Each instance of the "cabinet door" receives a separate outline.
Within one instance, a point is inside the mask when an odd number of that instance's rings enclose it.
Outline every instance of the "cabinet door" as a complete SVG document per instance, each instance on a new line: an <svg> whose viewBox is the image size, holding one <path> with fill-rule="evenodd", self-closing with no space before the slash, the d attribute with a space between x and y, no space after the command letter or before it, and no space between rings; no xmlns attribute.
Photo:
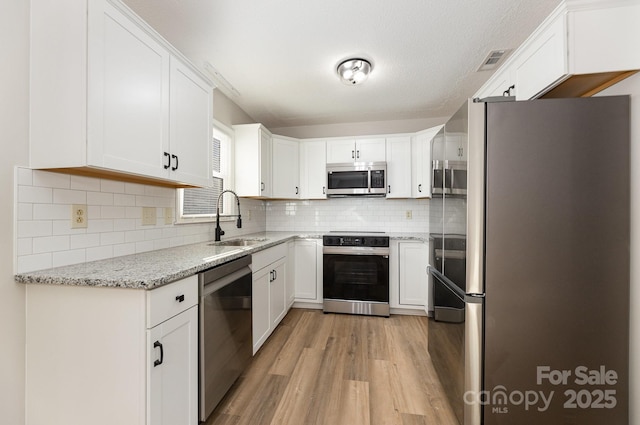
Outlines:
<svg viewBox="0 0 640 425"><path fill-rule="evenodd" d="M295 244L295 296L296 300L302 300L306 301L318 299L317 270L317 259L316 248L317 244L315 240L297 240Z"/></svg>
<svg viewBox="0 0 640 425"><path fill-rule="evenodd" d="M387 198L410 198L412 193L411 186L411 138L408 136L404 137L386 138L387 178Z"/></svg>
<svg viewBox="0 0 640 425"><path fill-rule="evenodd" d="M365 139L356 139L356 162L375 162L386 161L386 145L385 138L365 138Z"/></svg>
<svg viewBox="0 0 640 425"><path fill-rule="evenodd" d="M299 197L299 141L293 140L277 136L273 136L272 141L272 190L271 197L275 198L290 199L295 199Z"/></svg>
<svg viewBox="0 0 640 425"><path fill-rule="evenodd" d="M428 277L427 273L428 259L428 245L420 242L399 242L399 304L406 305L424 307L427 303L427 293Z"/></svg>
<svg viewBox="0 0 640 425"><path fill-rule="evenodd" d="M412 143L412 197L417 198L431 198L431 155L432 141L434 137L442 128L442 126L437 126L419 133L413 138Z"/></svg>
<svg viewBox="0 0 640 425"><path fill-rule="evenodd" d="M286 280L285 284L286 288L286 296L285 294L286 301L286 305L287 311L294 302L295 298L295 285L294 287L295 279L295 242L290 240L287 244L286 273Z"/></svg>
<svg viewBox="0 0 640 425"><path fill-rule="evenodd" d="M269 267L266 267L252 274L252 323L253 345L253 354L255 354L270 334L270 305L269 296L271 272L273 270Z"/></svg>
<svg viewBox="0 0 640 425"><path fill-rule="evenodd" d="M198 424L197 408L198 404L198 377L197 373L198 359L198 307L194 306L147 331L148 403L149 408L147 424L185 424L194 425Z"/></svg>
<svg viewBox="0 0 640 425"><path fill-rule="evenodd" d="M550 86L563 79L568 72L568 59L566 47L567 35L565 18L562 14L549 27L536 35L526 48L520 51L514 65L516 96L516 100L526 100L536 97Z"/></svg>
<svg viewBox="0 0 640 425"><path fill-rule="evenodd" d="M326 199L326 182L327 176L326 172L327 154L325 141L314 141L310 142L302 141L300 147L300 199Z"/></svg>
<svg viewBox="0 0 640 425"><path fill-rule="evenodd" d="M88 70L87 160L90 165L154 177L167 178L168 172L163 166L165 159L163 155L169 149L169 67L170 55L168 51L106 1L92 2L89 11Z"/></svg>
<svg viewBox="0 0 640 425"><path fill-rule="evenodd" d="M184 64L176 58L172 56L170 77L171 85L170 108L170 149L171 171L170 178L180 182L203 186L210 186L212 178L212 141L211 111L212 105L212 88Z"/></svg>
<svg viewBox="0 0 640 425"><path fill-rule="evenodd" d="M260 196L265 197L270 197L272 192L272 155L271 151L272 147L272 136L263 129L260 129L260 174L261 178L260 189Z"/></svg>
<svg viewBox="0 0 640 425"><path fill-rule="evenodd" d="M284 258L279 260L271 266L270 289L269 293L270 311L270 324L271 330L272 332L286 314L287 310L286 287L286 261Z"/></svg>
<svg viewBox="0 0 640 425"><path fill-rule="evenodd" d="M354 162L356 159L355 144L354 140L351 139L347 140L331 140L327 141L326 149L327 163L341 163Z"/></svg>

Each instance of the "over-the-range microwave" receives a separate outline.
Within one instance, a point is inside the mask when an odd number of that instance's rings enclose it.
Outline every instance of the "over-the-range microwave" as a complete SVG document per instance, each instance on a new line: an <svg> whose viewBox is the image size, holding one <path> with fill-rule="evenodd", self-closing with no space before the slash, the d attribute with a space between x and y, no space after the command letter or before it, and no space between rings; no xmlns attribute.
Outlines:
<svg viewBox="0 0 640 425"><path fill-rule="evenodd" d="M357 162L353 163L333 163L327 164L327 195L333 197L356 196L386 196L387 190L386 180L387 172L387 167L385 162Z"/></svg>

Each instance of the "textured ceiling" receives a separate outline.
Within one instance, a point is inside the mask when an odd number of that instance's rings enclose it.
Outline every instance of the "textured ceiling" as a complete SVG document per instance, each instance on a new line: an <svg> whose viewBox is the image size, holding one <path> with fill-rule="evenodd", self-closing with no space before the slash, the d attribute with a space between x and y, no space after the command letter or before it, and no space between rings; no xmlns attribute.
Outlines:
<svg viewBox="0 0 640 425"><path fill-rule="evenodd" d="M240 94L236 95L222 88L229 97L254 119L270 128L340 123L444 117L449 116L489 78L491 71L476 72L489 50L516 48L560 2L560 0L178 0L123 0L127 4L204 71L206 61L217 69ZM338 63L350 57L361 57L372 60L373 70L368 81L359 86L347 86L339 81L335 69Z"/></svg>

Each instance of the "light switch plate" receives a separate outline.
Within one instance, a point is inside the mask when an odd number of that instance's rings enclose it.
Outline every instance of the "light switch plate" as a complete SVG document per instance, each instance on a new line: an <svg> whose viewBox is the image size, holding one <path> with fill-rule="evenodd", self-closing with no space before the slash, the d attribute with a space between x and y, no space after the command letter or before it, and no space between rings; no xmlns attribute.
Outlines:
<svg viewBox="0 0 640 425"><path fill-rule="evenodd" d="M167 207L165 207L164 210L164 223L167 225L173 224L174 220L173 213L173 208Z"/></svg>
<svg viewBox="0 0 640 425"><path fill-rule="evenodd" d="M143 207L142 210L142 225L156 225L157 219L156 212L156 208L154 207Z"/></svg>

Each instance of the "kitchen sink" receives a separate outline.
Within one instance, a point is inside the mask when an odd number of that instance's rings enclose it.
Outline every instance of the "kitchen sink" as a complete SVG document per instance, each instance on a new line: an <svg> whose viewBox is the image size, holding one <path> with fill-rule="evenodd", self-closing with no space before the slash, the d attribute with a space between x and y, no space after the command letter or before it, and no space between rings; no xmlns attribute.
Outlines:
<svg viewBox="0 0 640 425"><path fill-rule="evenodd" d="M213 242L208 245L219 246L251 246L267 241L267 238L243 238L239 239L233 239L223 241Z"/></svg>

